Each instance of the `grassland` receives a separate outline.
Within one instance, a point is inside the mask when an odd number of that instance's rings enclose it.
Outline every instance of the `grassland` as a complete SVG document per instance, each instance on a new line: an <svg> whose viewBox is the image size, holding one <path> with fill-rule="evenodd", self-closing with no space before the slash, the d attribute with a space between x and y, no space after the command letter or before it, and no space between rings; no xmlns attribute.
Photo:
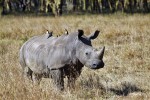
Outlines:
<svg viewBox="0 0 150 100"><path fill-rule="evenodd" d="M85 100L98 100L105 99L114 100L118 99L133 100L148 100L150 97L150 15L137 15L139 14L131 15L101 15L77 16L51 17L16 17L10 16L4 17L0 17L0 100ZM18 60L19 49L24 42L32 36L45 33L47 29L54 32L54 36L64 33L64 29L66 29L70 32L77 31L77 29L83 29L86 34L93 32L97 29L102 31L97 40L93 40L93 46L98 48L105 45L106 49L104 57L105 67L99 70L92 70L85 67L84 68L81 75L76 82L76 89L72 91L68 89L61 93L54 91L52 87L51 79L43 79L40 85L35 85L30 82L26 82L22 77L22 70Z"/></svg>

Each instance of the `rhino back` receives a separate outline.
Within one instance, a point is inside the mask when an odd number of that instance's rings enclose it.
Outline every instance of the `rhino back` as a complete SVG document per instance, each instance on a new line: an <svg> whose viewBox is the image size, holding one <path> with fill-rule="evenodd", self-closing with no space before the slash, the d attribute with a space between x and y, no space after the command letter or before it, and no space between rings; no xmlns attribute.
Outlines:
<svg viewBox="0 0 150 100"><path fill-rule="evenodd" d="M21 48L20 54L21 58L20 56L21 60L23 58L24 60L24 65L28 66L31 70L37 73L41 73L45 71L46 69L47 71L45 63L47 56L48 51L47 51L48 49L46 48L46 44L48 44L48 41L51 41L49 40L44 36L46 35L41 35L43 36L36 36L30 39L26 42L25 42ZM23 60L21 61L22 63L23 61Z"/></svg>
<svg viewBox="0 0 150 100"><path fill-rule="evenodd" d="M62 45L69 49L73 49L74 48L76 44L76 39L77 41L76 37L77 39L76 33L72 33L68 35L63 35L57 38L58 39L54 41L56 42L52 45Z"/></svg>
<svg viewBox="0 0 150 100"><path fill-rule="evenodd" d="M55 69L65 66L66 64L70 64L70 62L76 62L75 51L74 52L75 42L75 34L72 34L68 35L64 35L57 38L55 37L51 37L47 39L48 38L44 35L40 36L36 36L30 39L26 42L24 44L22 47L21 51L24 59L24 63L33 71L37 73L43 73L47 68L48 66L50 69L57 68Z"/></svg>

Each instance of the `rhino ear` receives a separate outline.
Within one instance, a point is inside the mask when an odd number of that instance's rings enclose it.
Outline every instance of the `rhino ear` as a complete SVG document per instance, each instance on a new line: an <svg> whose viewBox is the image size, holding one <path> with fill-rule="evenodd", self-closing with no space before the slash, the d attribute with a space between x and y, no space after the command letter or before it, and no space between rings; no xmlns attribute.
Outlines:
<svg viewBox="0 0 150 100"><path fill-rule="evenodd" d="M89 39L93 39L97 38L98 34L99 36L100 31L98 30L96 30L95 33L90 34L88 37Z"/></svg>
<svg viewBox="0 0 150 100"><path fill-rule="evenodd" d="M78 37L80 38L84 33L84 31L79 29L78 32Z"/></svg>

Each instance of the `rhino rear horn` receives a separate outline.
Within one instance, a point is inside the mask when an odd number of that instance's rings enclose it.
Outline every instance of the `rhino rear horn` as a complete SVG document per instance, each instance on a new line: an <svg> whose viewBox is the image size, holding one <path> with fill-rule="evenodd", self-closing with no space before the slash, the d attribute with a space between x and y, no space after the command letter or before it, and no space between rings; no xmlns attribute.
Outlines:
<svg viewBox="0 0 150 100"><path fill-rule="evenodd" d="M98 34L99 36L100 31L98 30L96 30L96 31L88 36L89 39L93 39L97 38Z"/></svg>
<svg viewBox="0 0 150 100"><path fill-rule="evenodd" d="M103 59L104 52L105 50L105 45L99 52L98 50L99 59Z"/></svg>
<svg viewBox="0 0 150 100"><path fill-rule="evenodd" d="M78 31L78 37L81 37L84 33L84 31L80 29Z"/></svg>

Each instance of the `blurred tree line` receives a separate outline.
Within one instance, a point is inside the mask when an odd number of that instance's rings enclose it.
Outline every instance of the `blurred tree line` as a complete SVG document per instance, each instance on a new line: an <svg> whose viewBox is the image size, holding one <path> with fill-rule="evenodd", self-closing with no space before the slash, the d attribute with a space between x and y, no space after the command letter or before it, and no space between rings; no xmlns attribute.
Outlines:
<svg viewBox="0 0 150 100"><path fill-rule="evenodd" d="M59 15L64 14L77 12L86 13L86 12L91 13L112 13L118 11L131 13L140 12L150 12L150 0L0 0L0 4L2 7L2 14L17 13L23 13L27 12L39 14L37 13L51 13L55 15Z"/></svg>

